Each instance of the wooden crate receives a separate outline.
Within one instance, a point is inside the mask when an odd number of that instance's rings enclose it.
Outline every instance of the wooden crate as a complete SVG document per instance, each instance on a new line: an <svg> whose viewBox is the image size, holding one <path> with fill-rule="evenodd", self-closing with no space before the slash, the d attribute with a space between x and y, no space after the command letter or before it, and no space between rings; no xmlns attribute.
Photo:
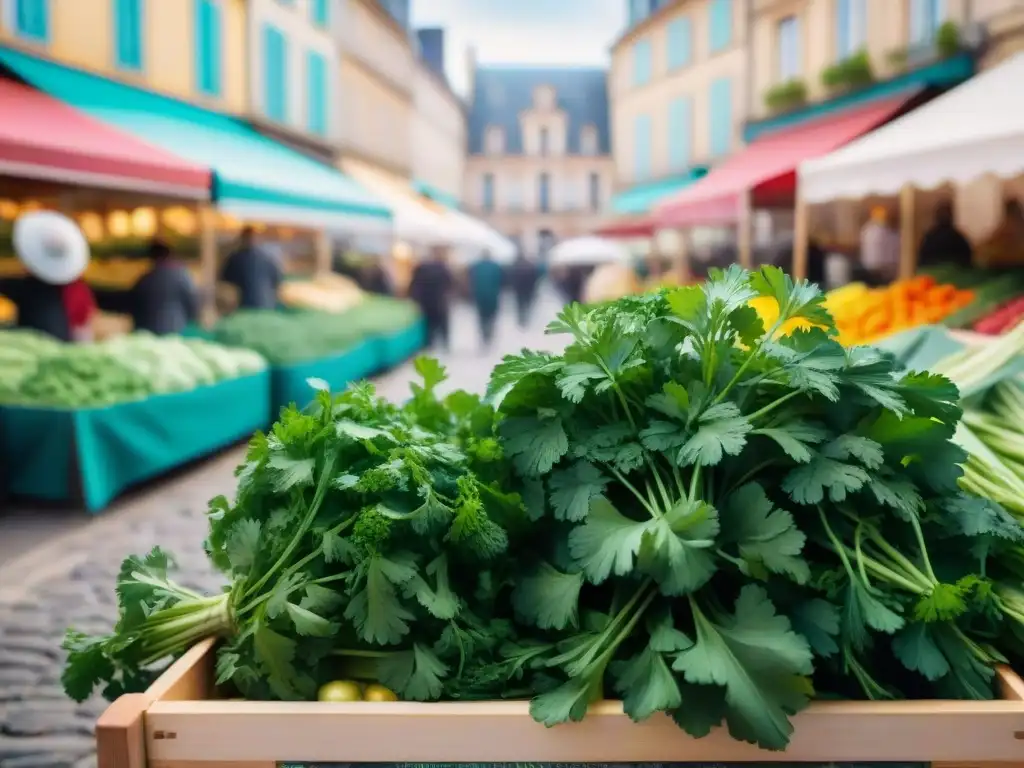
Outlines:
<svg viewBox="0 0 1024 768"><path fill-rule="evenodd" d="M213 642L207 641L190 650L144 693L126 695L113 702L96 724L99 768L272 768L278 763L445 762L613 763L618 762L706 763L773 762L933 762L947 768L1024 766L1024 680L1007 668L999 668L1002 701L817 702L796 717L792 743L785 753L768 752L731 739L723 728L702 739L689 738L668 717L657 716L637 725L628 719L616 701L595 705L583 722L547 729L530 719L526 702L446 703L289 703L216 700L213 679Z"/></svg>

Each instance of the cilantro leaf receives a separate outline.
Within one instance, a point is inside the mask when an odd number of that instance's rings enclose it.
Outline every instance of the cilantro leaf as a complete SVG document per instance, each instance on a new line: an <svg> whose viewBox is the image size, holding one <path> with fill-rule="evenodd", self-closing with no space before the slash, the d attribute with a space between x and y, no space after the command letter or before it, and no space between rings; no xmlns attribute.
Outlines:
<svg viewBox="0 0 1024 768"><path fill-rule="evenodd" d="M712 466L718 464L725 454L733 456L738 455L746 444L746 437L752 427L734 403L725 401L706 409L697 419L697 429L681 448L676 459L678 466L687 466L693 464L701 466Z"/></svg>
<svg viewBox="0 0 1024 768"><path fill-rule="evenodd" d="M279 451L271 454L267 465L269 469L274 471L273 478L276 490L280 492L286 491L292 488L312 485L315 466L315 460L311 458L294 459Z"/></svg>
<svg viewBox="0 0 1024 768"><path fill-rule="evenodd" d="M293 663L296 656L296 642L272 630L264 625L258 625L253 636L253 642L255 658L264 674L266 681L273 693L283 700L300 700L305 698L315 689L315 685L311 679L299 673Z"/></svg>
<svg viewBox="0 0 1024 768"><path fill-rule="evenodd" d="M382 684L392 689L404 699L415 701L432 701L439 698L443 690L443 680L449 670L447 665L431 650L419 644L414 644L412 650L390 653L377 661L377 673Z"/></svg>
<svg viewBox="0 0 1024 768"><path fill-rule="evenodd" d="M791 514L787 511L775 508L767 496L762 486L756 483L748 483L730 494L723 516L723 529L727 534L728 540L737 543L740 556L747 566L748 572L755 576L764 571L788 576L798 584L805 584L810 578L810 567L801 555L807 537L797 527Z"/></svg>
<svg viewBox="0 0 1024 768"><path fill-rule="evenodd" d="M580 521L586 517L590 503L593 498L602 494L609 481L594 465L587 461L578 461L564 469L556 470L550 475L549 485L551 492L550 498L553 514L557 520Z"/></svg>
<svg viewBox="0 0 1024 768"><path fill-rule="evenodd" d="M832 603L816 598L798 603L790 612L790 617L794 630L806 639L816 655L825 658L833 657L839 650L836 640L841 630L840 610Z"/></svg>
<svg viewBox="0 0 1024 768"><path fill-rule="evenodd" d="M339 625L326 619L303 606L288 602L285 606L287 613L299 635L314 637L329 637L337 633Z"/></svg>
<svg viewBox="0 0 1024 768"><path fill-rule="evenodd" d="M549 727L570 721L580 722L584 717L591 701L599 695L601 679L599 675L593 678L584 676L571 678L563 684L532 699L530 703L530 713L533 719Z"/></svg>
<svg viewBox="0 0 1024 768"><path fill-rule="evenodd" d="M820 443L828 436L825 429L817 425L800 421L794 421L773 427L752 430L752 434L764 436L774 441L793 461L803 464L808 463L812 457L811 447Z"/></svg>
<svg viewBox="0 0 1024 768"><path fill-rule="evenodd" d="M577 625L580 593L583 585L583 573L564 573L543 561L537 568L521 577L512 594L512 602L517 616L522 620L541 629L562 629Z"/></svg>
<svg viewBox="0 0 1024 768"><path fill-rule="evenodd" d="M781 324L791 319L800 318L814 324L832 328L833 324L831 316L825 306L825 296L818 286L805 280L794 280L779 267L766 265L750 275L750 286L757 295L774 298L778 304L779 310L778 324Z"/></svg>
<svg viewBox="0 0 1024 768"><path fill-rule="evenodd" d="M712 610L705 611L691 600L697 637L694 646L680 653L672 666L691 683L725 687L727 707L726 718L730 733L735 738L757 744L765 749L784 749L793 730L788 717L803 709L809 702L812 654L806 640L793 631L787 618L777 614L765 591L758 586L746 585L741 590L732 615Z"/></svg>
<svg viewBox="0 0 1024 768"><path fill-rule="evenodd" d="M893 634L905 625L903 617L872 594L868 587L857 577L849 577L847 581L841 616L842 635L854 649L861 651L867 648L870 642L870 629L889 634Z"/></svg>
<svg viewBox="0 0 1024 768"><path fill-rule="evenodd" d="M648 647L626 661L611 664L611 672L615 690L623 696L623 707L626 714L633 720L638 722L646 719L656 712L673 710L682 704L682 695L672 671L663 654Z"/></svg>
<svg viewBox="0 0 1024 768"><path fill-rule="evenodd" d="M695 591L709 580L718 568L712 552L720 528L716 509L702 502L690 502L684 499L665 515L652 519L645 525L638 554L638 567L657 581L664 595L681 595Z"/></svg>
<svg viewBox="0 0 1024 768"><path fill-rule="evenodd" d="M647 521L635 521L623 516L604 496L592 499L585 524L575 527L569 534L569 551L590 582L600 584L613 574L620 576L630 573L647 529Z"/></svg>
<svg viewBox="0 0 1024 768"><path fill-rule="evenodd" d="M907 669L919 673L932 682L938 680L950 672L950 665L933 639L928 624L913 623L895 635L892 642L893 651L896 657Z"/></svg>
<svg viewBox="0 0 1024 768"><path fill-rule="evenodd" d="M877 503L891 509L900 517L905 520L916 519L925 510L925 503L915 484L908 477L899 475L889 469L879 469L871 478L867 487Z"/></svg>
<svg viewBox="0 0 1024 768"><path fill-rule="evenodd" d="M852 458L866 459L870 468L878 467L882 459L882 451L880 445L869 439L850 435L842 435L824 446L820 451L815 452L810 461L791 470L783 480L782 487L798 504L817 504L823 500L827 490L829 499L834 502L843 502L850 493L860 490L871 478L863 467L845 462Z"/></svg>
<svg viewBox="0 0 1024 768"><path fill-rule="evenodd" d="M416 575L415 569L410 565L375 555L361 562L354 573L356 581L363 586L353 594L345 610L344 617L352 621L360 638L366 642L381 645L388 645L398 643L409 631L409 623L415 616L402 604L395 588L406 583Z"/></svg>
<svg viewBox="0 0 1024 768"><path fill-rule="evenodd" d="M518 470L527 477L537 477L547 473L568 451L568 438L561 419L556 416L542 417L512 417L505 420L500 427L505 443L505 452L514 459Z"/></svg>
<svg viewBox="0 0 1024 768"><path fill-rule="evenodd" d="M434 618L442 620L450 620L456 616L460 607L459 599L452 590L449 581L447 556L442 554L426 566L425 575L435 578L436 586L432 588L428 582L417 573L402 585L406 597L414 597Z"/></svg>
<svg viewBox="0 0 1024 768"><path fill-rule="evenodd" d="M262 523L258 520L246 518L239 521L233 525L229 534L226 549L231 567L236 571L244 571L253 565L259 550L262 530Z"/></svg>

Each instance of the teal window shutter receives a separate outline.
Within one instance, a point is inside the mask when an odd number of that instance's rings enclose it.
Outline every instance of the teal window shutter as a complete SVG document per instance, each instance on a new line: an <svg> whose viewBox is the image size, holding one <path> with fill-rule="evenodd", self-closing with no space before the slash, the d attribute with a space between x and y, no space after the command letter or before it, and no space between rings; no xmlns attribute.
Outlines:
<svg viewBox="0 0 1024 768"><path fill-rule="evenodd" d="M635 117L634 132L634 176L637 181L647 180L652 174L652 122L649 115L639 115Z"/></svg>
<svg viewBox="0 0 1024 768"><path fill-rule="evenodd" d="M196 29L195 36L195 62L197 90L202 94L220 97L222 89L222 29L221 10L215 0L195 0L194 8Z"/></svg>
<svg viewBox="0 0 1024 768"><path fill-rule="evenodd" d="M311 19L314 24L323 28L329 27L329 0L310 0L310 7Z"/></svg>
<svg viewBox="0 0 1024 768"><path fill-rule="evenodd" d="M494 177L492 173L488 173L483 176L483 187L482 191L483 203L483 210L489 212L494 210Z"/></svg>
<svg viewBox="0 0 1024 768"><path fill-rule="evenodd" d="M711 83L709 99L709 149L712 157L718 157L726 154L730 151L732 143L733 122L732 115L732 86L730 78L719 78Z"/></svg>
<svg viewBox="0 0 1024 768"><path fill-rule="evenodd" d="M669 112L669 161L671 170L675 172L687 169L691 163L692 139L692 103L690 97L678 97L670 103Z"/></svg>
<svg viewBox="0 0 1024 768"><path fill-rule="evenodd" d="M689 65L692 59L692 31L690 19L686 17L673 20L668 27L667 36L667 51L668 69L672 71Z"/></svg>
<svg viewBox="0 0 1024 768"><path fill-rule="evenodd" d="M19 37L34 42L48 43L49 39L49 24L50 0L15 0L15 28Z"/></svg>
<svg viewBox="0 0 1024 768"><path fill-rule="evenodd" d="M633 82L635 86L642 86L650 81L652 74L652 48L649 40L642 40L635 44L633 50Z"/></svg>
<svg viewBox="0 0 1024 768"><path fill-rule="evenodd" d="M307 54L307 129L311 132L324 137L327 133L327 69L324 57L318 53L309 50Z"/></svg>
<svg viewBox="0 0 1024 768"><path fill-rule="evenodd" d="M709 11L710 43L710 52L717 52L729 46L732 41L732 33L733 21L732 12L733 0L713 0Z"/></svg>
<svg viewBox="0 0 1024 768"><path fill-rule="evenodd" d="M264 28L264 111L267 117L278 122L285 122L287 117L286 88L286 61L287 57L286 42L283 33L268 23Z"/></svg>
<svg viewBox="0 0 1024 768"><path fill-rule="evenodd" d="M140 71L143 66L142 39L143 34L142 11L143 0L115 0L115 39L116 43L115 56L117 67L125 70Z"/></svg>

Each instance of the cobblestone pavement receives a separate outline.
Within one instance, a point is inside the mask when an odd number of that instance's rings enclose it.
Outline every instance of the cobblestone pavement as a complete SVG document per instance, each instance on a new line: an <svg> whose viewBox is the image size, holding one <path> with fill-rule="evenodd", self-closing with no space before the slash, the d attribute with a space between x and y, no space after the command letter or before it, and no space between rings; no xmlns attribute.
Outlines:
<svg viewBox="0 0 1024 768"><path fill-rule="evenodd" d="M216 589L219 585L199 546L205 532L203 513L208 499L220 493L230 493L233 486L232 472L242 452L238 447L176 477L140 490L87 524L0 565L0 768L44 768L52 765L85 768L95 764L92 728L106 703L99 698L77 705L65 697L59 683L62 660L59 644L65 628L71 625L85 632L107 632L116 614L112 584L125 553L143 552L158 544L176 553L180 565L179 581L199 590ZM530 329L517 329L509 306L502 314L493 351L480 353L475 319L469 307L457 307L453 314L453 342L451 354L439 355L448 367L451 386L482 392L490 368L502 355L524 348L555 348L558 341L542 335L543 326L554 314L557 303L553 295L543 295ZM379 391L392 398L405 397L412 367L407 365L378 378ZM5 534L0 519L0 540Z"/></svg>

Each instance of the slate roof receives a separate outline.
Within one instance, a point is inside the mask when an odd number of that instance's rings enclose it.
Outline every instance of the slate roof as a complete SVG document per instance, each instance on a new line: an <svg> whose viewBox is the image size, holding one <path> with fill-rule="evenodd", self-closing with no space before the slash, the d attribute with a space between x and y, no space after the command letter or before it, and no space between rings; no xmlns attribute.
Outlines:
<svg viewBox="0 0 1024 768"><path fill-rule="evenodd" d="M535 88L549 86L555 89L558 108L566 112L569 119L568 154L579 154L581 129L588 124L596 126L598 134L598 151L602 154L610 153L609 107L606 70L602 68L572 67L538 67L486 66L476 68L468 126L469 154L483 154L485 132L488 126L500 126L505 132L505 154L515 155L523 153L523 143L519 120L519 113L532 107Z"/></svg>

